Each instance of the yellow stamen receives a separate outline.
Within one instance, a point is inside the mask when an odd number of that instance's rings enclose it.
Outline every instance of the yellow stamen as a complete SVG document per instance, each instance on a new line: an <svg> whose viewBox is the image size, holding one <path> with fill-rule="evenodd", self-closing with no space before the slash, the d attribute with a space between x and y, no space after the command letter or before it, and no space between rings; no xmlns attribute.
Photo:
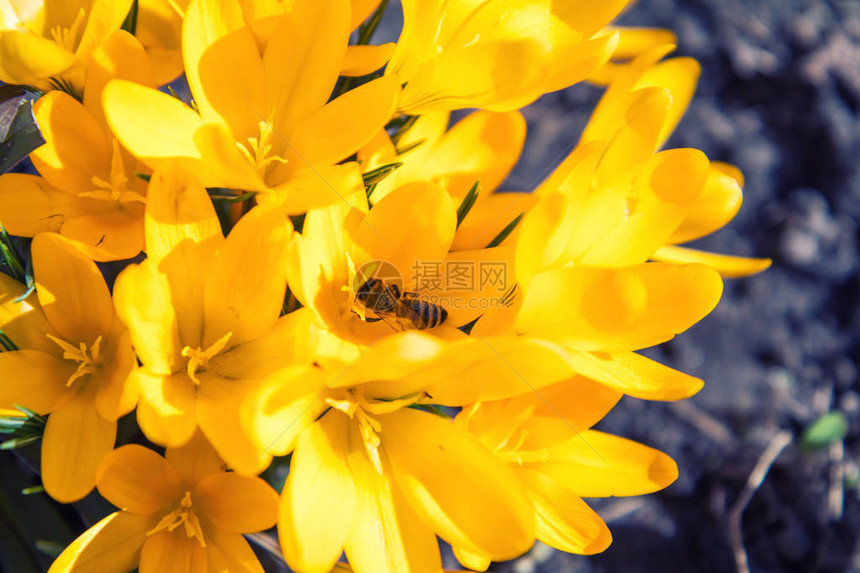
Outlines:
<svg viewBox="0 0 860 573"><path fill-rule="evenodd" d="M69 378L66 384L67 387L71 387L76 380L91 373L95 372L100 363L100 348L102 337L99 335L89 349L85 343L81 342L77 348L65 341L50 334L46 334L47 337L63 349L63 358L67 360L72 360L79 363L76 370Z"/></svg>
<svg viewBox="0 0 860 573"><path fill-rule="evenodd" d="M163 517L155 527L146 533L148 536L165 529L172 532L180 526L184 526L185 533L189 538L193 537L197 539L202 547L206 547L201 526L199 520L194 511L190 491L186 491L178 507Z"/></svg>
<svg viewBox="0 0 860 573"><path fill-rule="evenodd" d="M382 431L382 426L372 415L387 414L416 403L424 396L420 393L389 401L377 400L367 400L360 391L351 388L347 393L348 398L338 399L329 397L324 400L329 406L342 412L358 423L359 431L367 453L378 473L382 476L383 472L379 449L381 442L379 435Z"/></svg>
<svg viewBox="0 0 860 573"><path fill-rule="evenodd" d="M113 147L112 152L110 181L106 181L100 177L94 176L91 180L97 190L79 193L79 196L92 198L102 200L110 200L118 202L146 202L145 197L134 191L127 190L128 178L126 175L121 150L118 141L114 138L112 143Z"/></svg>
<svg viewBox="0 0 860 573"><path fill-rule="evenodd" d="M75 52L75 47L80 29L84 22L86 14L83 8L81 8L75 18L70 28L64 28L58 25L51 29L50 33L54 42L65 50L71 52Z"/></svg>
<svg viewBox="0 0 860 573"><path fill-rule="evenodd" d="M196 375L200 371L205 371L208 366L209 360L218 354L223 351L232 335L232 332L229 332L215 342L207 349L203 350L199 347L194 349L189 346L185 346L181 352L182 356L188 358L187 369L188 376L191 378L195 385L199 386L200 382Z"/></svg>
<svg viewBox="0 0 860 573"><path fill-rule="evenodd" d="M286 164L288 160L272 153L273 149L273 140L276 134L272 123L268 121L259 121L259 126L260 136L248 138L246 144L237 142L236 145L250 163L255 167L262 178L265 178L268 173L275 164L280 165Z"/></svg>

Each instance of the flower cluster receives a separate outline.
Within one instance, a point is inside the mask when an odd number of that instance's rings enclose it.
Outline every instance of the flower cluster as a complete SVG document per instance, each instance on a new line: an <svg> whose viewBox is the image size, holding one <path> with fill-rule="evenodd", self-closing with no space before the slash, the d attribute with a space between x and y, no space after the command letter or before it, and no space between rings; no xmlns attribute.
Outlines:
<svg viewBox="0 0 860 573"><path fill-rule="evenodd" d="M635 352L665 342L707 316L720 299L723 278L761 271L769 262L680 247L725 225L740 208L742 175L694 149L661 149L692 98L700 68L690 58L668 58L674 37L666 31L611 27L628 0L588 2L533 0L402 0L403 28L397 43L370 45L388 0L130 0L60 1L7 2L0 25L0 79L38 94L33 113L46 143L29 153L35 172L0 175L0 222L13 236L31 237L32 287L0 274L0 409L19 407L43 420L41 475L48 495L69 504L94 490L119 508L79 537L55 561L50 572L251 572L263 569L242 535L276 527L284 559L297 572L322 573L349 568L360 573L442 571L437 536L451 545L460 564L476 571L525 553L537 540L564 551L590 555L609 546L611 533L583 498L645 494L666 487L678 476L674 461L657 450L591 428L625 395L648 400L678 400L698 392L703 382ZM535 190L498 191L525 145L526 123L519 110L542 95L584 80L607 86L574 150ZM139 444L116 445L118 418L133 412L142 434L164 455ZM96 263L132 259L109 288ZM280 493L258 476L264 469L290 467ZM191 99L158 88L184 73ZM451 111L471 110L454 123Z"/></svg>

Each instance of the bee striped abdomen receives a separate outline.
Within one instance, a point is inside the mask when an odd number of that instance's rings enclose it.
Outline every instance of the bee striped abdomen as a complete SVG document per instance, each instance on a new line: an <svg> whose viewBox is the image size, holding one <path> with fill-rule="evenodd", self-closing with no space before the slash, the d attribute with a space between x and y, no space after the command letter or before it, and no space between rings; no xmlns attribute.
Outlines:
<svg viewBox="0 0 860 573"><path fill-rule="evenodd" d="M415 328L420 329L432 328L444 322L447 317L447 311L439 305L423 301L417 298L403 298L403 303L409 307L409 318Z"/></svg>

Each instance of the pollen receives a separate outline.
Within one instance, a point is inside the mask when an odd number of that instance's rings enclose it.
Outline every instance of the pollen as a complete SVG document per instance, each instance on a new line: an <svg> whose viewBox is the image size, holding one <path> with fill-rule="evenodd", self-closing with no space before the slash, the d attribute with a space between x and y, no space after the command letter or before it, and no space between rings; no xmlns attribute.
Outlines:
<svg viewBox="0 0 860 573"><path fill-rule="evenodd" d="M265 179L267 175L274 165L282 165L287 163L288 160L273 153L274 146L273 142L277 134L271 122L267 121L260 121L258 125L259 127L259 137L249 137L246 144L237 142L236 145L246 158L256 169L261 177Z"/></svg>
<svg viewBox="0 0 860 573"><path fill-rule="evenodd" d="M102 200L108 200L118 202L145 202L145 197L136 192L127 189L128 181L120 147L118 141L114 138L112 142L112 148L110 182L95 175L92 179L92 183L97 189L92 191L79 193L79 196Z"/></svg>
<svg viewBox="0 0 860 573"><path fill-rule="evenodd" d="M232 332L228 332L204 351L200 347L194 348L186 346L181 350L181 355L189 359L186 367L188 375L197 387L201 383L197 377L197 373L206 370L211 359L222 351L223 351L232 335Z"/></svg>
<svg viewBox="0 0 860 573"><path fill-rule="evenodd" d="M52 38L57 45L70 52L74 52L80 30L86 18L85 10L81 8L75 18L71 26L67 28L58 25L51 29L50 33Z"/></svg>
<svg viewBox="0 0 860 573"><path fill-rule="evenodd" d="M47 337L59 346L63 351L63 358L77 362L78 366L75 372L71 375L66 383L66 387L71 387L74 383L78 379L96 371L101 362L100 349L102 337L98 336L92 345L88 348L86 344L82 342L76 347L61 339L50 334L46 334Z"/></svg>
<svg viewBox="0 0 860 573"><path fill-rule="evenodd" d="M188 538L196 538L202 547L206 547L201 526L198 518L194 510L190 491L186 491L184 496L177 507L169 513L163 517L155 527L146 534L151 535L165 529L171 533L182 525Z"/></svg>

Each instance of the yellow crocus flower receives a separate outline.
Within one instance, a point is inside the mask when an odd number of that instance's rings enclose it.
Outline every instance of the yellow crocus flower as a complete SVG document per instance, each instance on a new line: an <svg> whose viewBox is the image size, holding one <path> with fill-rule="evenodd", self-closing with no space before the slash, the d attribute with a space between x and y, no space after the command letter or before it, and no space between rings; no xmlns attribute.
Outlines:
<svg viewBox="0 0 860 573"><path fill-rule="evenodd" d="M478 3L461 0L445 2L441 0L407 0L403 2L404 27L386 73L397 76L406 85L399 102L399 111L410 114L474 107L497 111L510 111L527 105L543 94L566 87L586 78L608 61L618 41L616 34L600 32L627 4L629 0L616 0L597 3L565 3L546 0L494 0Z"/></svg>
<svg viewBox="0 0 860 573"><path fill-rule="evenodd" d="M339 200L337 181L344 167L334 165L362 147L390 118L399 86L393 78L376 79L328 102L345 58L350 31L349 1L296 0L289 11L274 17L272 37L262 46L237 1L223 0L192 0L184 17L183 50L186 73L199 114L175 98L155 90L122 80L111 82L105 90L106 115L118 138L137 158L154 168L178 160L207 186L263 192L280 189L288 197L284 207L295 213ZM298 186L290 181L303 175Z"/></svg>
<svg viewBox="0 0 860 573"><path fill-rule="evenodd" d="M531 393L501 401L479 403L464 409L454 422L476 437L501 460L506 462L523 484L535 512L536 538L549 546L571 553L592 554L605 550L611 542L611 534L602 520L581 498L640 495L654 492L671 484L679 476L676 464L665 454L629 440L589 429L617 403L622 394L582 377L540 389L540 395ZM485 571L489 565L491 558L460 547L454 547L454 552L460 562L471 569Z"/></svg>
<svg viewBox="0 0 860 573"><path fill-rule="evenodd" d="M117 31L94 53L88 72L83 104L63 92L49 92L35 103L34 114L46 143L29 155L41 176L25 174L5 174L0 177L0 216L5 227L12 234L31 237L41 232L56 232L79 243L93 259L103 261L132 258L143 249L143 215L147 184L138 174L147 174L149 169L135 160L117 141L105 123L101 100L102 89L111 78L122 77L152 85L151 69L143 49L134 37L123 31Z"/></svg>
<svg viewBox="0 0 860 573"><path fill-rule="evenodd" d="M395 163L403 164L378 183L369 198L375 203L400 186L417 181L431 181L445 189L456 203L460 204L472 186L479 182L479 197L458 227L451 247L452 251L477 250L487 246L503 229L535 203L536 198L533 194L498 192L497 188L508 175L521 155L526 135L526 122L519 112L496 113L480 110L467 116L448 129L449 112L435 112L420 116L411 128L405 131L395 147L386 131L380 131L374 139L360 151L358 156L364 172ZM515 236L516 230L504 243L509 245Z"/></svg>
<svg viewBox="0 0 860 573"><path fill-rule="evenodd" d="M132 374L142 393L136 416L143 432L152 442L174 448L186 444L198 426L223 458L233 468L247 475L263 471L270 461L248 436L242 400L268 374L291 365L288 349L297 335L293 318L279 319L286 288L287 254L292 228L288 219L278 210L255 207L239 221L226 240L207 192L191 177L157 172L153 175L146 209L145 228L148 258L140 264L127 267L117 279L114 290L117 312L129 328L141 365ZM292 381L293 386L317 388L315 380L297 374Z"/></svg>
<svg viewBox="0 0 860 573"><path fill-rule="evenodd" d="M32 86L41 90L60 89L78 97L82 94L86 69L92 54L102 42L121 26L132 4L132 0L1 0L0 9L0 80L6 83Z"/></svg>
<svg viewBox="0 0 860 573"><path fill-rule="evenodd" d="M265 530L275 524L277 511L277 493L262 479L224 471L224 465L204 438L198 433L185 447L168 448L164 458L141 445L127 445L117 449L105 458L98 470L97 484L100 494L120 509L101 520L66 548L49 569L49 573L124 573L136 568L142 573L263 573L262 567L242 534Z"/></svg>
<svg viewBox="0 0 860 573"><path fill-rule="evenodd" d="M297 408L277 394L277 383L272 381L272 391L261 393L257 408L270 413L269 428L259 428L262 434L277 435L289 426L302 426L293 441L291 470L282 493L278 532L287 562L297 571L328 572L343 549L356 572L440 571L441 567L436 536L498 560L513 558L528 549L534 537L534 514L514 473L478 441L445 418L412 407L426 404L463 405L482 399L502 399L573 376L559 349L550 344L519 339L443 341L427 333L411 331L390 335L369 346L351 363L323 370L330 379L326 391L311 404ZM311 411L303 420L296 413ZM336 510L339 519L330 519Z"/></svg>
<svg viewBox="0 0 860 573"><path fill-rule="evenodd" d="M17 346L19 350L0 353L0 408L11 408L15 403L41 414L49 414L42 442L41 475L46 492L59 501L70 503L87 495L94 486L98 463L113 449L118 418L134 409L137 397L136 388L126 380L135 362L128 332L115 315L109 291L96 265L73 243L58 235L49 233L37 235L32 244L36 293L22 302L15 301L24 291L24 287L5 275L0 275L2 294L0 328Z"/></svg>
<svg viewBox="0 0 860 573"><path fill-rule="evenodd" d="M702 237L722 227L734 217L741 205L743 177L736 167L710 161L700 152L693 149L658 151L674 130L688 106L696 87L700 71L698 63L690 58L676 58L660 61L674 47L663 45L644 51L631 62L616 69L607 91L601 99L576 149L536 191L538 195L557 193L568 198L548 201L544 206L558 218L567 213L578 218L580 237L587 237L576 195L589 186L589 176L598 186L615 187L615 193L594 193L604 201L615 201L614 226L601 219L599 225L632 238L637 231L636 245L627 254L640 261L644 255L656 260L681 263L698 262L711 266L727 277L745 276L762 271L770 265L770 260L709 253L675 246L681 243ZM618 177L649 183L639 185L630 193ZM543 229L553 233L574 222L557 219L559 223ZM649 186L658 195L649 199L644 194ZM593 225L603 216L593 208ZM591 259L600 260L602 251L598 251ZM634 229L652 229L647 235ZM627 207L635 203L635 213Z"/></svg>

